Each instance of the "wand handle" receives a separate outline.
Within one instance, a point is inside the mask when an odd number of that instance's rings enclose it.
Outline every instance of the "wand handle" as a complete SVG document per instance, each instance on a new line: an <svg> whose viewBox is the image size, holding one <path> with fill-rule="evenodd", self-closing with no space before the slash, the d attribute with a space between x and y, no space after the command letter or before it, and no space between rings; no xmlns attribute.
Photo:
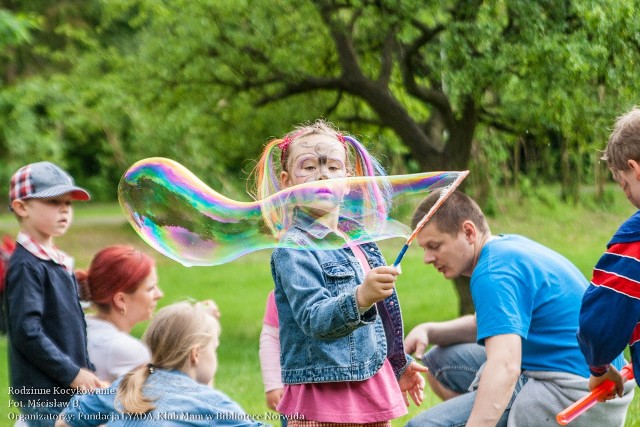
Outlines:
<svg viewBox="0 0 640 427"><path fill-rule="evenodd" d="M559 425L566 425L579 416L598 403L599 399L611 392L615 388L615 383L607 379L588 394L565 409L561 412L557 414L556 420ZM634 378L633 369L631 363L623 367L620 372L624 382Z"/></svg>
<svg viewBox="0 0 640 427"><path fill-rule="evenodd" d="M409 245L407 242L402 248L399 254L393 264L393 267L397 267L400 263L409 246Z"/></svg>

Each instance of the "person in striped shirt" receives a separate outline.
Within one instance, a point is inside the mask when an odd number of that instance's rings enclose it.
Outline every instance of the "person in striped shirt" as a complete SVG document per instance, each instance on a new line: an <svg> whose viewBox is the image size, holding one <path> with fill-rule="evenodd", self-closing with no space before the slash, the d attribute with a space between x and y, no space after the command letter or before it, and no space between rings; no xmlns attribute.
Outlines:
<svg viewBox="0 0 640 427"><path fill-rule="evenodd" d="M623 380L617 369L610 363L629 344L635 377L640 376L640 210L623 223L613 236L607 245L607 249L594 268L591 282L582 300L577 336L580 348L589 366L591 375L589 385L592 390L605 380L615 381L616 387L606 398L610 399L622 395ZM634 107L616 121L615 127L609 139L602 159L606 160L614 178L618 183L633 206L640 209L640 107Z"/></svg>

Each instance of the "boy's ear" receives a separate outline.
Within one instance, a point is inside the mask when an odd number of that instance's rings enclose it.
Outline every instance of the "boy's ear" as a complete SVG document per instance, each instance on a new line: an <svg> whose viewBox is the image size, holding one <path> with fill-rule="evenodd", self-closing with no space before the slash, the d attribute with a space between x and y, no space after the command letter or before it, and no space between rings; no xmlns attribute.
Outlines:
<svg viewBox="0 0 640 427"><path fill-rule="evenodd" d="M18 199L14 199L11 203L11 207L14 212L19 216L24 218L27 214L26 209L26 203L24 200Z"/></svg>
<svg viewBox="0 0 640 427"><path fill-rule="evenodd" d="M640 181L640 163L635 160L631 159L627 161L627 163L631 170L633 170L636 179Z"/></svg>

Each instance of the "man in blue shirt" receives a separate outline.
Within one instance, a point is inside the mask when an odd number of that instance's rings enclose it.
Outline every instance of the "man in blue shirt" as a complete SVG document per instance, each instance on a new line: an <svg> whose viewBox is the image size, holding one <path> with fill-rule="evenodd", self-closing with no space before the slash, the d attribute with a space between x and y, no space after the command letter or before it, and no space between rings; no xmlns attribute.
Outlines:
<svg viewBox="0 0 640 427"><path fill-rule="evenodd" d="M446 401L427 410L409 422L409 426L454 425L479 426L538 426L555 424L555 415L588 392L589 369L575 339L581 299L588 283L578 269L563 256L533 241L518 235L492 235L482 211L472 199L460 192L453 192L417 236L417 242L424 251L424 262L432 265L447 278L470 277L471 292L476 313L446 322L419 324L405 338L406 351L421 358L427 345L435 345L422 359L429 369L427 377L432 389ZM633 393L629 393L623 398L599 405L575 421L576 425L621 426ZM439 198L435 193L425 199L415 212L413 220L414 228ZM620 368L624 362L620 354L614 364Z"/></svg>

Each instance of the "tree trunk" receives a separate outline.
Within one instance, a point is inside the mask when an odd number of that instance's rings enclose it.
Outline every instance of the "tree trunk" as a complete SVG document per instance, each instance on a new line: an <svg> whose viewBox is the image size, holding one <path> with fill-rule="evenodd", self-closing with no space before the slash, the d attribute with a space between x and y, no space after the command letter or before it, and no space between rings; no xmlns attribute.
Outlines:
<svg viewBox="0 0 640 427"><path fill-rule="evenodd" d="M468 277L462 276L452 281L454 284L459 297L459 314L462 315L471 314L475 313L475 310L471 296L470 289L470 278Z"/></svg>
<svg viewBox="0 0 640 427"><path fill-rule="evenodd" d="M574 204L579 203L579 185L580 179L578 162L574 159L572 159L572 152L569 141L562 135L554 131L549 132L549 137L555 141L551 145L556 144L561 147L561 199L566 202L570 202Z"/></svg>
<svg viewBox="0 0 640 427"><path fill-rule="evenodd" d="M605 204L605 185L607 181L608 175L608 168L606 162L601 161L596 157L595 166L595 201L600 204ZM599 157L599 155L596 156Z"/></svg>
<svg viewBox="0 0 640 427"><path fill-rule="evenodd" d="M474 144L472 151L472 157L477 168L475 176L477 185L476 184L475 199L480 206L486 206L490 197L491 185L490 173L489 172L491 166L483 149Z"/></svg>

